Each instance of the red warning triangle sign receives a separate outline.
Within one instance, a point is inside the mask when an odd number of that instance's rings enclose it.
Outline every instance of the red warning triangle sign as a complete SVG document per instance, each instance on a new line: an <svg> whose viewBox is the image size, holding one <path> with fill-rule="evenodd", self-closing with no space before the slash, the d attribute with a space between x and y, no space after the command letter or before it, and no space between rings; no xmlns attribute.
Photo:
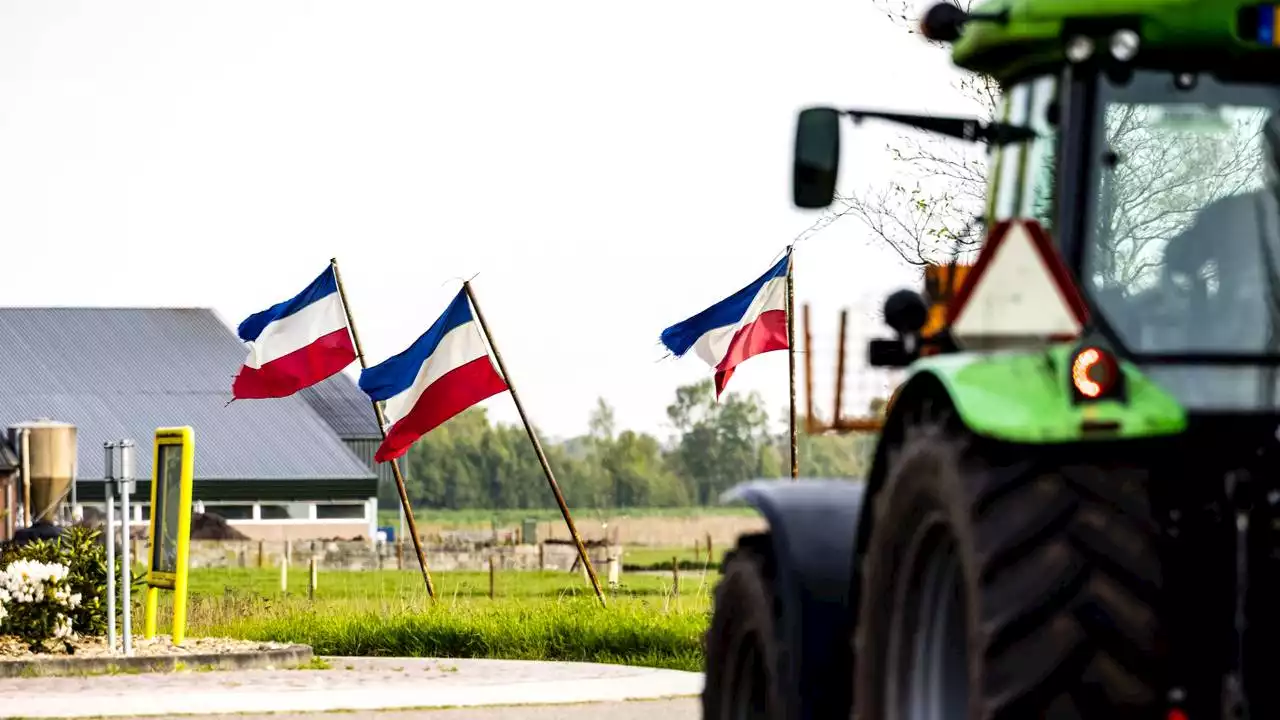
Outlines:
<svg viewBox="0 0 1280 720"><path fill-rule="evenodd" d="M952 337L962 346L966 340L1027 339L1069 340L1078 337L1087 319L1087 307L1075 283L1043 228L1036 221L1018 218L999 222L991 230L974 265L950 306L948 319Z"/></svg>

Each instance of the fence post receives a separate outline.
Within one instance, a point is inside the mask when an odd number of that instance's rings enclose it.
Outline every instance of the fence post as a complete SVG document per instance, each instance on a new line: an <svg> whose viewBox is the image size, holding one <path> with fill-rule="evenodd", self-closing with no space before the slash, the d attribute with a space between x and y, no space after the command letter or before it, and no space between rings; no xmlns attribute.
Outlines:
<svg viewBox="0 0 1280 720"><path fill-rule="evenodd" d="M310 559L310 563L309 567L310 573L308 589L308 596L310 601L314 601L318 582L318 575L317 568L318 564L315 556L313 555Z"/></svg>
<svg viewBox="0 0 1280 720"><path fill-rule="evenodd" d="M706 544L708 564L711 564L715 562L713 552L712 538L710 533L706 533Z"/></svg>
<svg viewBox="0 0 1280 720"><path fill-rule="evenodd" d="M545 542L540 542L538 546L538 570L541 571L545 570Z"/></svg>
<svg viewBox="0 0 1280 720"><path fill-rule="evenodd" d="M495 598L496 575L495 564L495 560L493 555L489 555L489 596L491 600Z"/></svg>
<svg viewBox="0 0 1280 720"><path fill-rule="evenodd" d="M679 596L679 585L680 579L678 558L673 556L672 568L673 578L673 594Z"/></svg>
<svg viewBox="0 0 1280 720"><path fill-rule="evenodd" d="M404 570L404 542L403 537L397 538L397 570Z"/></svg>
<svg viewBox="0 0 1280 720"><path fill-rule="evenodd" d="M265 567L265 558L264 541L260 539L257 544L257 567L260 569Z"/></svg>
<svg viewBox="0 0 1280 720"><path fill-rule="evenodd" d="M287 594L288 584L288 562L287 558L282 556L280 564L280 589L282 594Z"/></svg>

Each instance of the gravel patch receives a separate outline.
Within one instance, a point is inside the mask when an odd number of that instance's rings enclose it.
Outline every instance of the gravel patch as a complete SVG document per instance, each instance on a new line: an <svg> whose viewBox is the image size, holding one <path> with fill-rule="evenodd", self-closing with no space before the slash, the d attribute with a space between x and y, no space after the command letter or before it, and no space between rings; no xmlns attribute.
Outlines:
<svg viewBox="0 0 1280 720"><path fill-rule="evenodd" d="M184 639L182 646L174 646L170 635L158 635L150 640L136 636L132 638L133 655L139 657L162 657L259 652L289 648L291 644L233 639L227 638L189 637ZM78 636L69 640L70 648L69 653L62 642L48 642L51 652L36 653L31 651L27 643L13 636L0 636L0 662L21 662L41 659L111 657L122 655L110 652L106 637L92 637ZM118 646L122 641L117 637Z"/></svg>

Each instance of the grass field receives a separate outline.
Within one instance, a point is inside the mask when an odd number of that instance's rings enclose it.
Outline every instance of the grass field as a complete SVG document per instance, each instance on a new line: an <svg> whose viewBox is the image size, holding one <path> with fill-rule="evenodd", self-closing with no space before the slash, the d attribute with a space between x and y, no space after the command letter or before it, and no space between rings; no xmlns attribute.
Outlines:
<svg viewBox="0 0 1280 720"><path fill-rule="evenodd" d="M495 598L489 599L489 573L443 572L433 573L438 600L430 603L417 571L320 572L315 600L307 598L308 572L294 568L288 579L288 594L281 594L278 569L193 569L190 579L188 634L306 643L321 655L452 657L567 660L620 663L689 670L702 670L702 636L709 618L710 594L718 577L714 572L681 572L679 594L674 593L672 575L625 573L619 589L606 590L609 608L601 608L581 573L512 571L495 574ZM160 633L170 632L171 606L168 593L161 595ZM140 632L142 616L140 605L133 615Z"/></svg>

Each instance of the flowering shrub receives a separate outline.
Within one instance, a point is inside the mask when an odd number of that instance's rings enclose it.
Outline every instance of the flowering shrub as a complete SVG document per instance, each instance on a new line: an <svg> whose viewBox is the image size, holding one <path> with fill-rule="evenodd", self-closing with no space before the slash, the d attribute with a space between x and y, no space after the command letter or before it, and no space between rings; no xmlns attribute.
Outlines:
<svg viewBox="0 0 1280 720"><path fill-rule="evenodd" d="M105 545L100 529L71 525L58 539L34 541L23 545L7 544L0 547L0 570L9 578L8 570L18 563L31 563L17 567L56 566L63 570L47 571L53 579L54 600L39 605L43 610L35 610L36 604L29 603L20 612L43 612L51 615L47 620L27 625L0 616L0 634L17 636L37 646L49 640L73 634L95 636L104 635L106 630L106 590L107 578ZM0 606L5 614L14 615L17 604L13 599L0 596ZM145 573L129 578L138 591L145 582ZM15 595L7 589L12 579L5 579L4 594ZM71 620L68 632L66 620L58 621L59 614ZM28 570L29 577L38 577L38 571ZM41 575L42 586L48 593L48 586ZM117 546L117 566L121 560Z"/></svg>
<svg viewBox="0 0 1280 720"><path fill-rule="evenodd" d="M72 612L81 604L81 593L72 592L69 586L69 572L67 566L57 563L47 563L31 560L17 560L0 569L0 633L20 637L36 647L48 640L65 640L73 634Z"/></svg>

